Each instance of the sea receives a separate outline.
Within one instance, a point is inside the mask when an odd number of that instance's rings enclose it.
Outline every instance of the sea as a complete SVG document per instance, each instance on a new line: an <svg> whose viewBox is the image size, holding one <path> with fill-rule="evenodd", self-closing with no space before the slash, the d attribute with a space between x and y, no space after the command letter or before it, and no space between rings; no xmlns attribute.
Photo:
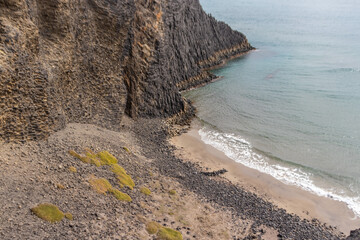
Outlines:
<svg viewBox="0 0 360 240"><path fill-rule="evenodd" d="M356 216L360 217L360 2L356 0L223 0L200 0L205 11L219 20L226 22L234 29L244 33L256 50L229 62L224 66L212 72L224 78L211 84L184 93L185 97L192 100L197 109L197 115L202 123L199 133L203 141L223 152L231 159L246 166L270 175L286 184L293 185L321 196L344 202L353 210Z"/></svg>

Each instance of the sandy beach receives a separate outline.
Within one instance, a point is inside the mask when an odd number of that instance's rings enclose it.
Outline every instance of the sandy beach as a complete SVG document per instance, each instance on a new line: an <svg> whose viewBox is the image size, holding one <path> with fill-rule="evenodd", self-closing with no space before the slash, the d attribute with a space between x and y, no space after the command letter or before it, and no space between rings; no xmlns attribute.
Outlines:
<svg viewBox="0 0 360 240"><path fill-rule="evenodd" d="M311 221L317 219L322 223L335 227L340 231L348 235L351 229L360 228L360 221L348 207L344 203L324 197L320 197L297 187L284 184L271 176L249 168L230 159L222 152L209 145L202 142L198 131L201 125L196 121L194 121L189 131L181 135L171 139L171 143L177 147L177 154L183 159L199 165L206 171L216 171L225 168L228 172L222 175L233 183L271 202L280 208L284 208L288 213L292 213Z"/></svg>

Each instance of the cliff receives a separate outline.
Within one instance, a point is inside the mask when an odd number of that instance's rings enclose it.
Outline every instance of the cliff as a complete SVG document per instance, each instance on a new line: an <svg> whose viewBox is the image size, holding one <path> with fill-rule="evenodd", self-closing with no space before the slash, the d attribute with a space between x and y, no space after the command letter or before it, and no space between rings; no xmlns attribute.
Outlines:
<svg viewBox="0 0 360 240"><path fill-rule="evenodd" d="M189 115L192 110L187 101L180 95L179 91L210 81L215 77L205 69L220 63L225 59L252 49L243 34L232 30L225 23L217 21L202 10L198 0L23 0L0 0L0 137L6 141L21 141L41 139L62 128L69 122L89 123L116 130L121 124L122 117L126 114L132 117L167 117L184 114Z"/></svg>

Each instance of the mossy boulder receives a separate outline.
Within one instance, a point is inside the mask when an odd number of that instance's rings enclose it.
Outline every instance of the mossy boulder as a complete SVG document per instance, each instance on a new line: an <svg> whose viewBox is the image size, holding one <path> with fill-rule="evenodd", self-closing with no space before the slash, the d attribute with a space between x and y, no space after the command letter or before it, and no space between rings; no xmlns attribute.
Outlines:
<svg viewBox="0 0 360 240"><path fill-rule="evenodd" d="M43 203L45 204L40 204L30 210L37 216L42 219L53 223L61 221L64 217L64 213L56 206L52 204L48 203Z"/></svg>
<svg viewBox="0 0 360 240"><path fill-rule="evenodd" d="M157 239L160 240L183 240L182 234L179 232L170 228L163 227L159 229L157 233Z"/></svg>

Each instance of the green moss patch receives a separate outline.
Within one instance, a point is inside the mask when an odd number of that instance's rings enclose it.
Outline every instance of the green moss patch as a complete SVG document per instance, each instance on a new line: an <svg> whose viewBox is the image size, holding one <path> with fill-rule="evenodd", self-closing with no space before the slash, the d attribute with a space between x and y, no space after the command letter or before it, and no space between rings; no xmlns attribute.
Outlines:
<svg viewBox="0 0 360 240"><path fill-rule="evenodd" d="M125 201L130 202L132 201L131 197L127 194L120 191L112 187L112 186L109 182L109 181L103 178L99 178L91 177L89 181L90 184L95 191L101 194L105 194L108 192L112 194L115 198L121 201Z"/></svg>
<svg viewBox="0 0 360 240"><path fill-rule="evenodd" d="M126 152L130 153L130 151L127 147L123 147L123 148Z"/></svg>
<svg viewBox="0 0 360 240"><path fill-rule="evenodd" d="M100 159L95 156L97 155L93 155L90 153L86 153L86 157L85 158L89 159L90 162L89 163L93 164L98 167L102 166L103 165Z"/></svg>
<svg viewBox="0 0 360 240"><path fill-rule="evenodd" d="M151 191L147 188L146 187L142 187L140 190L140 192L146 195L151 195Z"/></svg>
<svg viewBox="0 0 360 240"><path fill-rule="evenodd" d="M118 161L113 155L106 151L102 151L98 153L95 156L101 160L102 165L108 165L117 164L118 162Z"/></svg>
<svg viewBox="0 0 360 240"><path fill-rule="evenodd" d="M97 178L91 177L89 181L90 184L93 189L97 192L101 194L107 194L105 193L111 189L112 189L112 185L106 179L102 178Z"/></svg>
<svg viewBox="0 0 360 240"><path fill-rule="evenodd" d="M64 217L64 213L61 211L60 211L58 207L52 204L47 203L41 204L31 209L31 211L37 216L42 219L53 223L56 222L61 221Z"/></svg>
<svg viewBox="0 0 360 240"><path fill-rule="evenodd" d="M157 233L157 239L162 240L183 240L182 234L179 232L170 228L163 227L159 229Z"/></svg>
<svg viewBox="0 0 360 240"><path fill-rule="evenodd" d="M174 190L169 190L169 194L172 195L176 195L176 191Z"/></svg>
<svg viewBox="0 0 360 240"><path fill-rule="evenodd" d="M87 152L91 153L92 154L97 154L94 152L89 148L84 148L84 151Z"/></svg>
<svg viewBox="0 0 360 240"><path fill-rule="evenodd" d="M130 202L132 201L131 197L127 194L120 191L114 188L110 189L109 192L113 194L115 198L121 201L125 201Z"/></svg>
<svg viewBox="0 0 360 240"><path fill-rule="evenodd" d="M98 153L95 153L89 149L85 149L84 153L81 155L72 150L69 151L69 154L77 158L83 162L85 163L89 163L93 164L97 166L108 165L116 164L118 161L114 156L107 151L102 151Z"/></svg>
<svg viewBox="0 0 360 240"><path fill-rule="evenodd" d="M71 166L69 168L70 173L71 172L76 173L77 171L77 169L75 167Z"/></svg>
<svg viewBox="0 0 360 240"><path fill-rule="evenodd" d="M86 163L91 163L91 159L85 156L81 156L81 155L72 150L70 150L69 153L70 155L77 158L83 162Z"/></svg>
<svg viewBox="0 0 360 240"><path fill-rule="evenodd" d="M162 227L159 223L152 221L153 222L148 222L146 225L146 231L150 234L157 234L157 238L155 239L162 240L183 240L182 234L179 232L170 228Z"/></svg>
<svg viewBox="0 0 360 240"><path fill-rule="evenodd" d="M134 188L135 184L130 175L127 174L124 168L117 164L113 164L112 167L112 171L116 174L117 178L119 181L120 186L122 187L126 186L132 189Z"/></svg>
<svg viewBox="0 0 360 240"><path fill-rule="evenodd" d="M72 150L69 151L69 154L77 158L86 163L90 163L98 166L107 165L111 166L111 170L116 176L119 181L120 188L126 186L132 190L134 188L135 184L130 175L128 175L124 168L117 164L118 161L113 155L106 151L103 151L96 153L89 149L85 149L84 153L81 155ZM112 187L108 180L103 178L99 178L91 177L89 180L91 187L96 191L101 194L105 194L109 192L115 196L118 200L131 202L132 201L131 197L127 194L120 191ZM72 171L70 168L68 169Z"/></svg>
<svg viewBox="0 0 360 240"><path fill-rule="evenodd" d="M135 185L135 184L130 175L128 175L124 168L117 164L119 162L118 161L113 155L106 151L102 151L98 153L94 153L89 149L85 149L85 152L81 155L72 150L69 151L69 154L77 158L86 163L90 163L95 165L98 166L107 165L111 166L111 169L113 173L115 173L121 187L127 186L131 189L133 189Z"/></svg>
<svg viewBox="0 0 360 240"><path fill-rule="evenodd" d="M71 213L67 213L64 215L65 217L66 218L69 220L73 220L73 217Z"/></svg>
<svg viewBox="0 0 360 240"><path fill-rule="evenodd" d="M153 222L148 222L146 225L146 231L150 234L156 234L161 227L162 227L159 223L152 221Z"/></svg>

